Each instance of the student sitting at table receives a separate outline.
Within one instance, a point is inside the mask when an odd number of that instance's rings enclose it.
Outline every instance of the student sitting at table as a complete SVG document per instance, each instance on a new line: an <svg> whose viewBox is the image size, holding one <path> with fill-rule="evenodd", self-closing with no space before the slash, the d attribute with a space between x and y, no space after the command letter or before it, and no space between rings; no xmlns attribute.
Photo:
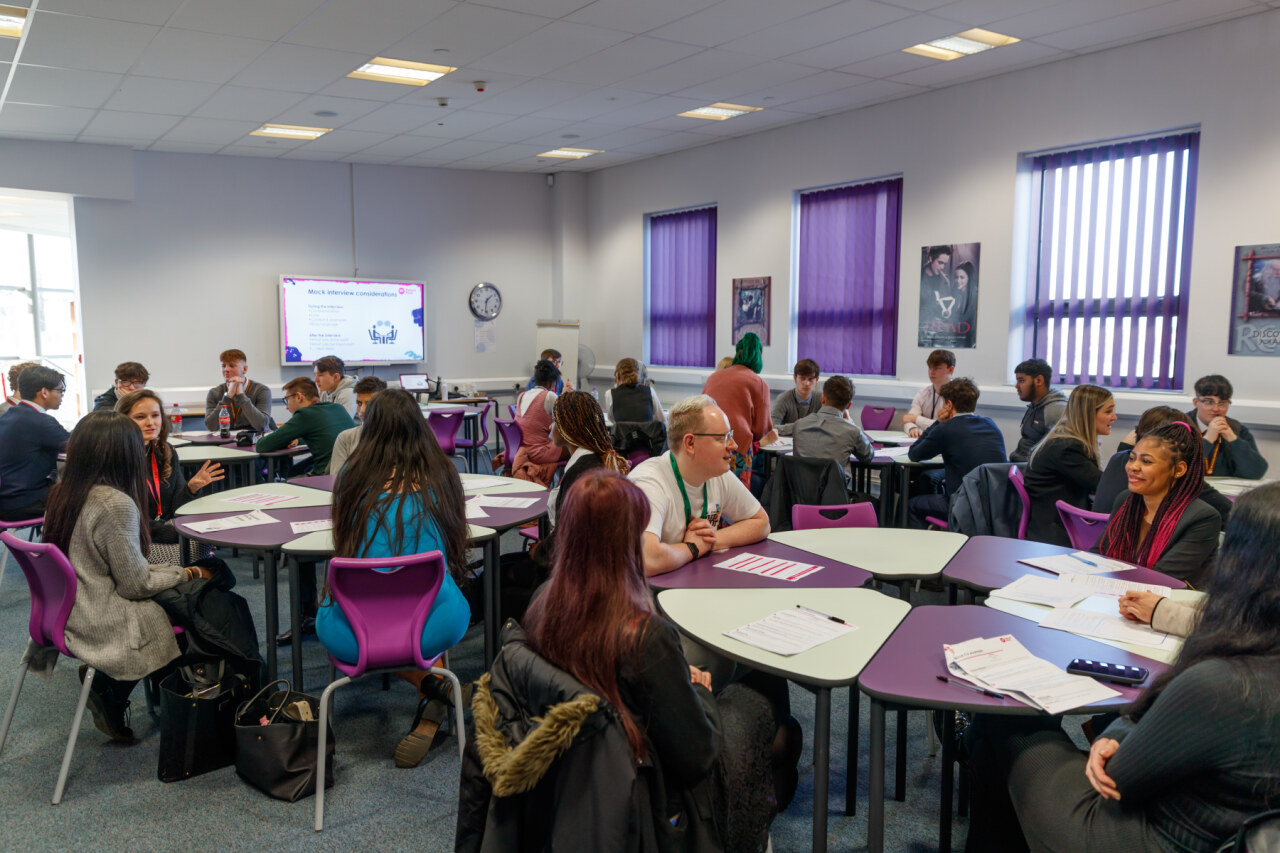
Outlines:
<svg viewBox="0 0 1280 853"><path fill-rule="evenodd" d="M774 400L771 409L771 414L775 429L782 436L792 435L796 423L805 417L816 414L823 406L820 394L815 394L815 390L820 374L820 368L816 361L806 358L798 361L793 368L794 389L786 390Z"/></svg>
<svg viewBox="0 0 1280 853"><path fill-rule="evenodd" d="M1247 426L1227 416L1233 392L1232 385L1226 377L1219 375L1208 375L1195 382L1194 409L1186 414L1195 418L1194 422L1203 436L1206 475L1210 476L1261 479L1266 473L1269 464L1259 453L1255 440Z"/></svg>
<svg viewBox="0 0 1280 853"><path fill-rule="evenodd" d="M538 361L550 361L557 370L557 374L555 384L552 390L557 395L573 389L572 383L561 378L559 371L562 363L562 354L557 350L550 348L543 350ZM535 365L535 373L529 380L524 390L528 391L541 386L537 379L536 363Z"/></svg>
<svg viewBox="0 0 1280 853"><path fill-rule="evenodd" d="M855 390L853 383L843 375L833 375L826 380L818 398L821 404L816 412L803 417L793 425L793 454L801 458L824 458L837 460L843 470L847 488L853 483L849 457L854 454L860 462L870 462L874 455L872 443L862 430L845 416L850 407Z"/></svg>
<svg viewBox="0 0 1280 853"><path fill-rule="evenodd" d="M568 453L565 449L554 445L550 436L552 415L557 397L554 389L559 381L560 371L551 360L544 359L538 362L534 374L536 386L519 394L516 401L516 421L522 432L522 443L512 463L512 476L519 479L535 482L545 487L550 487L560 461L567 459Z"/></svg>
<svg viewBox="0 0 1280 853"><path fill-rule="evenodd" d="M211 388L206 397L205 426L211 432L218 432L220 408L225 405L231 416L231 431L251 430L262 433L273 423L271 417L271 393L268 387L247 378L247 355L240 349L227 349L219 355L224 383Z"/></svg>
<svg viewBox="0 0 1280 853"><path fill-rule="evenodd" d="M354 423L347 411L336 403L320 401L318 388L310 378L298 377L283 385L285 405L292 417L276 430L261 437L254 448L261 453L286 449L301 443L307 445L311 458L291 466L290 476L299 476L308 472L315 475L326 474L336 438L342 431L353 427Z"/></svg>
<svg viewBox="0 0 1280 853"><path fill-rule="evenodd" d="M1280 485L1266 485L1240 497L1233 512L1202 614L1172 667L1155 679L1122 716L1096 738L1086 756L1062 730L1060 718L1046 715L975 715L968 742L973 783L967 850L973 853L1053 850L1057 853L1098 853L1108 851L1215 851L1234 834L1245 819L1280 802L1280 708L1273 687L1280 682Z"/></svg>
<svg viewBox="0 0 1280 853"><path fill-rule="evenodd" d="M7 386L5 390L6 397L0 401L0 415L22 400L18 385L18 380L23 370L29 367L41 365L39 361L25 361L13 365L9 368L7 378Z"/></svg>
<svg viewBox="0 0 1280 853"><path fill-rule="evenodd" d="M153 558L158 562L179 563L178 534L172 523L176 510L193 499L205 485L224 479L222 465L208 459L190 479L185 478L175 451L168 441L170 425L160 397L153 390L143 389L127 393L117 402L115 410L129 418L141 430L146 454L143 465L146 490L143 517L149 522Z"/></svg>
<svg viewBox="0 0 1280 853"><path fill-rule="evenodd" d="M614 422L641 423L655 421L666 424L666 415L656 391L651 385L647 386L641 381L642 365L635 358L623 358L616 363L614 376L615 388L606 390L603 408Z"/></svg>
<svg viewBox="0 0 1280 853"><path fill-rule="evenodd" d="M354 394L354 387L357 381L355 377L345 375L345 362L334 354L316 359L313 363L314 381L320 392L320 402L334 402L353 416L357 416L357 406Z"/></svg>
<svg viewBox="0 0 1280 853"><path fill-rule="evenodd" d="M1201 585L1212 563L1221 529L1221 518L1216 510L1197 498L1203 487L1203 456L1198 433L1186 423L1174 422L1147 432L1132 451L1126 467L1128 490L1116 497L1113 511L1095 549L1099 554L1156 570L1196 586Z"/></svg>
<svg viewBox="0 0 1280 853"><path fill-rule="evenodd" d="M102 394L95 398L93 411L109 410L116 410L116 405L119 399L129 393L144 388L149 380L149 373L143 365L137 362L123 362L115 368L113 385Z"/></svg>
<svg viewBox="0 0 1280 853"><path fill-rule="evenodd" d="M379 392L367 403L362 438L335 485L333 504L335 557L382 558L441 550L445 558L447 572L421 632L421 653L428 661L460 642L469 624L470 609L457 583L466 567L467 526L462 485L457 471L439 447L412 393L396 389ZM426 756L451 700L450 686L426 672L406 671L399 675L419 688L417 711L409 732L395 748L396 767L414 767ZM359 649L347 616L326 590L314 624L319 639L329 653L343 662L356 663ZM315 593L315 573L303 573L302 580L309 574L313 602Z"/></svg>
<svg viewBox="0 0 1280 853"><path fill-rule="evenodd" d="M952 377L956 364L955 354L951 350L935 349L927 358L927 371L931 384L920 390L913 399L908 413L903 416L903 427L911 437L917 437L935 421L942 405L940 390Z"/></svg>
<svg viewBox="0 0 1280 853"><path fill-rule="evenodd" d="M1144 412L1135 428L1118 444L1118 450L1108 462L1097 485L1093 503L1093 511L1110 513L1114 507L1118 495L1127 489L1126 469L1132 450L1140 437L1161 426L1176 422L1192 425L1191 419L1185 414L1170 406L1155 406ZM1214 508L1221 516L1223 527L1227 522L1232 506L1231 500L1205 481L1198 499Z"/></svg>
<svg viewBox="0 0 1280 853"><path fill-rule="evenodd" d="M376 394L387 389L387 383L379 377L371 375L362 378L354 384L357 418L362 422L353 427L340 433L335 440L328 468L329 472L336 475L340 472L359 442L362 432L363 420L368 402Z"/></svg>
<svg viewBox="0 0 1280 853"><path fill-rule="evenodd" d="M48 412L60 408L65 390L65 378L55 370L41 365L34 365L24 369L18 379L22 398L18 403L0 415L0 520L19 521L38 518L44 514L45 501L55 477L58 454L66 447L69 435L65 428Z"/></svg>
<svg viewBox="0 0 1280 853"><path fill-rule="evenodd" d="M551 438L554 444L570 452L562 477L551 492L548 501L548 515L551 525L555 525L561 501L574 481L592 469L604 467L625 476L629 470L629 463L614 450L600 405L591 394L580 391L569 391L556 399L553 415Z"/></svg>
<svg viewBox="0 0 1280 853"><path fill-rule="evenodd" d="M1008 455L1011 462L1026 462L1032 449L1062 417L1066 409L1067 399L1062 392L1051 387L1052 368L1046 360L1033 358L1021 362L1015 369L1016 390L1020 399L1028 404L1020 425L1020 439L1014 451Z"/></svg>
<svg viewBox="0 0 1280 853"><path fill-rule="evenodd" d="M1059 499L1079 508L1086 509L1092 506L1091 498L1101 476L1099 464L1098 435L1108 435L1116 418L1114 397L1107 389L1092 385L1079 385L1070 394L1066 413L1033 450L1024 473L1025 488L1030 499L1030 516L1027 531L1028 540L1068 546L1070 542L1056 506Z"/></svg>
<svg viewBox="0 0 1280 853"><path fill-rule="evenodd" d="M912 526L922 530L927 527L926 516L932 516L944 519L948 516L950 498L958 492L966 475L979 465L1006 461L1004 439L999 427L989 418L975 414L980 391L969 377L950 380L938 392L942 402L937 411L937 419L908 450L908 459L918 462L940 455L943 459L945 475L945 494L922 494L910 498L909 505Z"/></svg>

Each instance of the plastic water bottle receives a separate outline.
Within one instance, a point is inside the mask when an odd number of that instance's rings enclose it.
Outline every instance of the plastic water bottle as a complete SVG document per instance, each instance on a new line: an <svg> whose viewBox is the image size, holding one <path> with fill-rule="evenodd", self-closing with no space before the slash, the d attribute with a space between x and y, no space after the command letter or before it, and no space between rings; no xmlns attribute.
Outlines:
<svg viewBox="0 0 1280 853"><path fill-rule="evenodd" d="M180 433L182 429L182 417L179 405L175 402L172 406L170 419L171 427L171 433Z"/></svg>
<svg viewBox="0 0 1280 853"><path fill-rule="evenodd" d="M231 418L227 405L221 405L219 411L219 436L222 438L230 438Z"/></svg>
<svg viewBox="0 0 1280 853"><path fill-rule="evenodd" d="M591 392L593 397L599 402L599 396L597 386L592 386L592 390Z"/></svg>

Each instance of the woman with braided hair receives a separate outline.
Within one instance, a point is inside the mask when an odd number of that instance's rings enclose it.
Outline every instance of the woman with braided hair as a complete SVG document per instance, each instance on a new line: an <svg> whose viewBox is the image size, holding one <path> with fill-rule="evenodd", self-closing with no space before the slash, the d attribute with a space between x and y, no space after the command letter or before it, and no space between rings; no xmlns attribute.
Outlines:
<svg viewBox="0 0 1280 853"><path fill-rule="evenodd" d="M551 438L556 446L567 449L570 453L562 478L550 496L548 507L549 520L554 526L561 498L576 480L591 469L603 467L625 476L629 470L628 462L614 450L600 405L591 394L581 391L572 391L558 397L553 410Z"/></svg>
<svg viewBox="0 0 1280 853"><path fill-rule="evenodd" d="M1097 551L1105 556L1148 567L1195 585L1202 585L1216 551L1222 522L1218 512L1198 497L1202 491L1204 475L1202 441L1186 423L1174 422L1157 428L1145 434L1131 452L1126 471L1128 490L1117 497L1110 519L1096 547Z"/></svg>

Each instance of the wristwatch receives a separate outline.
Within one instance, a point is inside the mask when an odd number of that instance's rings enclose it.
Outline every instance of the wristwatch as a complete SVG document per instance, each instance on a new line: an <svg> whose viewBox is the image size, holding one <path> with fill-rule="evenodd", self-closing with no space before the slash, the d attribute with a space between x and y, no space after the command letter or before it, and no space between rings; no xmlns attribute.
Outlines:
<svg viewBox="0 0 1280 853"><path fill-rule="evenodd" d="M700 556L699 547L693 542L687 540L684 544L689 548L693 560L697 560Z"/></svg>

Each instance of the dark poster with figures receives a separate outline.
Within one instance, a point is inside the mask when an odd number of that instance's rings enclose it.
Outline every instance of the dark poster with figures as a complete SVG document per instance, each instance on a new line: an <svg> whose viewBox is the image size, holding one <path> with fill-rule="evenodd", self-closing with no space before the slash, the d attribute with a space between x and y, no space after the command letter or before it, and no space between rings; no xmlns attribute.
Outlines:
<svg viewBox="0 0 1280 853"><path fill-rule="evenodd" d="M771 277L733 279L733 290L732 341L735 345L746 333L755 332L763 345L767 347L770 343L770 299Z"/></svg>
<svg viewBox="0 0 1280 853"><path fill-rule="evenodd" d="M972 348L976 346L976 312L978 301L978 282L980 243L926 246L922 248L918 345L923 348Z"/></svg>
<svg viewBox="0 0 1280 853"><path fill-rule="evenodd" d="M1236 246L1229 353L1235 355L1280 356L1280 244Z"/></svg>

